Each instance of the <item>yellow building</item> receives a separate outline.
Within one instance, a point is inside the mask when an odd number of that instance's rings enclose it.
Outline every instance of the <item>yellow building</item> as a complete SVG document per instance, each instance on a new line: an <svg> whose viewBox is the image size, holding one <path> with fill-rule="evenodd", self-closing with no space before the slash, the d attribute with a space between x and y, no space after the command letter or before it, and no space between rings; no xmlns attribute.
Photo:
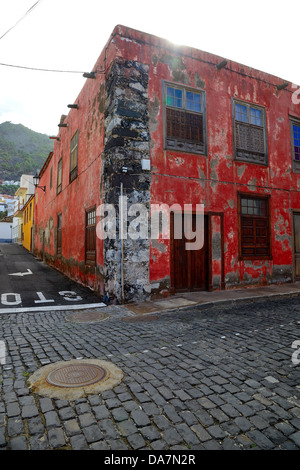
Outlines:
<svg viewBox="0 0 300 470"><path fill-rule="evenodd" d="M31 195L27 202L24 204L23 211L23 245L28 251L32 252L33 250L33 241L34 219L34 195Z"/></svg>
<svg viewBox="0 0 300 470"><path fill-rule="evenodd" d="M20 182L20 186L16 192L15 196L18 200L15 206L15 210L13 222L13 230L12 228L13 234L13 241L19 244L23 244L23 209L26 204L31 196L31 195L35 193L35 188L33 182L33 175L21 175Z"/></svg>

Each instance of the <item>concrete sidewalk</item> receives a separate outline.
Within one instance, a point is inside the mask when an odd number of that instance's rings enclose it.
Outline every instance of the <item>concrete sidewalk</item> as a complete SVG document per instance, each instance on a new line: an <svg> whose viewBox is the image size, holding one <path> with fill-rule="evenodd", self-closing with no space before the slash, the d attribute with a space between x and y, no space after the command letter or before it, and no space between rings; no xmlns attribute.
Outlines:
<svg viewBox="0 0 300 470"><path fill-rule="evenodd" d="M242 302L268 300L290 296L300 296L300 280L299 282L265 286L263 287L249 287L249 288L214 291L210 292L206 291L179 293L164 299L160 299L144 302L134 303L123 305L129 313L137 315L156 313L169 310L180 309L188 307L206 308L211 306L226 305L230 304L235 305Z"/></svg>

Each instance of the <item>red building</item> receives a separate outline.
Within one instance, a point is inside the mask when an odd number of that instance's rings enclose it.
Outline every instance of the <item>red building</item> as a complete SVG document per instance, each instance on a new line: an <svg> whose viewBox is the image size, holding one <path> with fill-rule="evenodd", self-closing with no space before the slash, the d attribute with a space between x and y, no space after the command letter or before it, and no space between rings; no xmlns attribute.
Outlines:
<svg viewBox="0 0 300 470"><path fill-rule="evenodd" d="M183 290L203 289L208 290L286 282L300 278L300 102L297 87L277 77L193 48L176 46L163 39L118 25L110 38L67 116L62 116L54 147L40 173L40 185L46 187L45 193L38 189L35 200L35 253L67 275L118 302L139 300ZM128 210L135 203L148 210L149 222L153 205L183 206L189 203L194 225L196 204L204 204L204 244L200 250L187 250L185 238L177 239L174 234L174 220L184 223L179 214L171 212L169 222L170 237L129 237L127 228L142 221L140 212ZM116 207L116 220L105 226L115 228L115 236L100 237L99 219L108 220L101 208ZM127 223L123 224L118 211L126 211Z"/></svg>

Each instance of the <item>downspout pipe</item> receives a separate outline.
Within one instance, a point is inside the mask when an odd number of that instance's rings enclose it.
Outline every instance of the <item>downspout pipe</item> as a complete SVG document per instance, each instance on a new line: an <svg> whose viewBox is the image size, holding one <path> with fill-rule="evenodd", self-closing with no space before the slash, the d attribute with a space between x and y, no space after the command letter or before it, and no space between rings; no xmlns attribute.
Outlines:
<svg viewBox="0 0 300 470"><path fill-rule="evenodd" d="M120 222L119 220L120 225L120 229L121 249L121 296L122 304L126 303L125 302L124 289L124 217L123 196L123 184L121 181L120 186L120 209L119 207L120 213Z"/></svg>

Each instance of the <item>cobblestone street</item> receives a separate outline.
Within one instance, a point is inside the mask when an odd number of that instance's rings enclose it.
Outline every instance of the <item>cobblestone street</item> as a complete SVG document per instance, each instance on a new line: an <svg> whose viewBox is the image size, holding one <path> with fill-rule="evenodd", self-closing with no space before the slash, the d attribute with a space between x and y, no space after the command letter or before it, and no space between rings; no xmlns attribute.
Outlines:
<svg viewBox="0 0 300 470"><path fill-rule="evenodd" d="M292 362L293 342L300 339L300 311L299 298L286 298L281 300L262 301L231 306L201 309L197 307L141 316L130 315L121 307L108 307L98 310L102 315L101 321L85 322L83 311L78 321L74 312L53 312L6 314L0 318L0 339L5 347L6 359L0 368L0 449L42 449L157 450L201 450L300 449L300 394L299 367ZM76 399L58 399L41 396L28 388L28 380L33 372L48 364L76 359L99 359L111 362L123 371L124 378L117 386L100 394L92 394Z"/></svg>

